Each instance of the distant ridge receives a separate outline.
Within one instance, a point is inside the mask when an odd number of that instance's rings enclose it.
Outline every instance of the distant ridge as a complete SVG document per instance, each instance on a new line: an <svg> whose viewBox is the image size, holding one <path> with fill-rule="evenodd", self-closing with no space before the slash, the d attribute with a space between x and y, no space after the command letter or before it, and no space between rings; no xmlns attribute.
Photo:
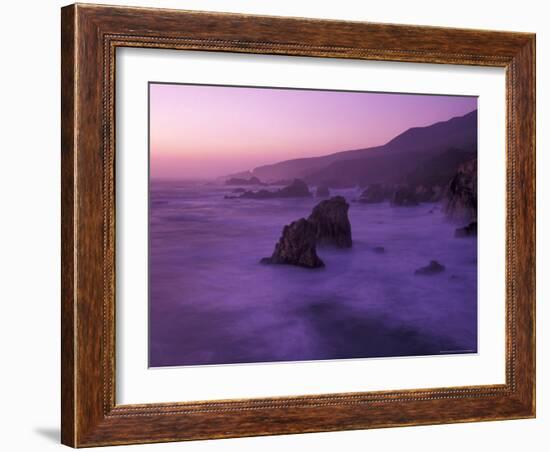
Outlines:
<svg viewBox="0 0 550 452"><path fill-rule="evenodd" d="M397 183L405 181L410 172L421 173L421 166L433 159L439 163L431 165L435 171L439 165L456 165L477 154L477 109L467 114L427 126L411 128L400 134L384 145L380 146L339 152L325 156L287 160L273 164L261 166L252 170L251 174L265 182L301 178L312 184L325 184L331 187L340 187L362 185L373 183ZM449 173L450 168L443 168Z"/></svg>

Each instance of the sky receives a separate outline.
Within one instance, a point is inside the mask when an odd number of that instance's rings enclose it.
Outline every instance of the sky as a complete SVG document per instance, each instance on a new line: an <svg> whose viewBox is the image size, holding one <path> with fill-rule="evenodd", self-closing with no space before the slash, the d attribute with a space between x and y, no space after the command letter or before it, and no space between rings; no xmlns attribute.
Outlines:
<svg viewBox="0 0 550 452"><path fill-rule="evenodd" d="M211 179L289 159L324 155L345 150L365 148L384 144L410 127L425 126L468 113L477 108L477 97L471 97L331 91L150 83L150 170L152 179Z"/></svg>

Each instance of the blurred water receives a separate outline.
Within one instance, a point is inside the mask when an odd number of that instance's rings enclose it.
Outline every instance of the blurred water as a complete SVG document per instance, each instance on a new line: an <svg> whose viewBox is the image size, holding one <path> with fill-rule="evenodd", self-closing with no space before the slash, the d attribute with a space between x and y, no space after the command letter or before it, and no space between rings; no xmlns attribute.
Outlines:
<svg viewBox="0 0 550 452"><path fill-rule="evenodd" d="M477 352L477 247L475 239L454 238L455 225L448 223L436 204L423 204L417 207L392 207L387 204L371 205L351 202L358 194L353 190L331 191L346 196L351 205L349 213L354 244L352 250L317 249L327 267L314 270L295 267L262 265L258 260L271 254L285 224L308 215L318 199L278 199L262 200L224 199L231 187L177 182L152 182L150 194L150 366L165 366L379 357L429 355ZM446 272L431 276L416 276L413 271L435 259L446 266ZM374 252L376 246L384 246L385 253Z"/></svg>

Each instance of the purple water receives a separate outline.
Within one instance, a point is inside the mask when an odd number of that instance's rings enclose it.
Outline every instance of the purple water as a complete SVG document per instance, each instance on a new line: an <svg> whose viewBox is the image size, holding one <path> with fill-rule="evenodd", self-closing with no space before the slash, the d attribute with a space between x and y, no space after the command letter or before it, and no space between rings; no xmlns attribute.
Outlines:
<svg viewBox="0 0 550 452"><path fill-rule="evenodd" d="M149 366L195 365L287 361L472 353L477 351L477 240L454 238L455 225L448 222L437 204L423 204L417 207L392 207L388 204L364 204L351 202L359 193L355 190L338 190L331 193L344 195L350 203L349 217L352 225L353 245L352 250L317 249L327 267L314 270L282 265L261 265L258 260L271 254L285 224L308 215L318 199L272 199L266 200L224 199L231 187L185 182L152 182L150 190L150 326ZM446 272L430 276L413 275L416 268L425 266L434 259L446 266ZM377 245L386 248L384 253L374 252Z"/></svg>

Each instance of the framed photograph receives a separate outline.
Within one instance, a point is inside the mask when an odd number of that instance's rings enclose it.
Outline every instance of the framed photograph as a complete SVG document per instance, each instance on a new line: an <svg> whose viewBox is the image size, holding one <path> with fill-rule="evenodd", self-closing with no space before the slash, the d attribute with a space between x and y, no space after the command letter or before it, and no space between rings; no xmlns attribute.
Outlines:
<svg viewBox="0 0 550 452"><path fill-rule="evenodd" d="M535 417L535 38L534 34L75 4L62 8L62 443L78 447L525 418Z"/></svg>

